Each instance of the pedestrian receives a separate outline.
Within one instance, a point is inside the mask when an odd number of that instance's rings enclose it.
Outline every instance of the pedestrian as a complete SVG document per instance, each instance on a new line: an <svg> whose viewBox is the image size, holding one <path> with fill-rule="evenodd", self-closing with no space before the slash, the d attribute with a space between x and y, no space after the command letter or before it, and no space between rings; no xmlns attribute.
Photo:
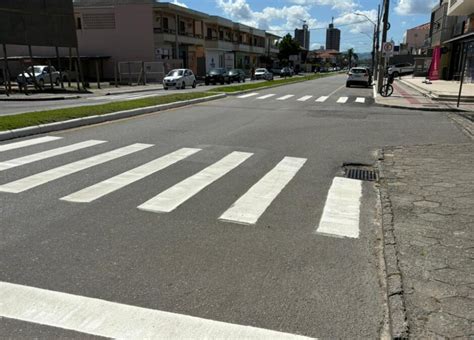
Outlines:
<svg viewBox="0 0 474 340"><path fill-rule="evenodd" d="M253 66L251 69L251 80L255 80L255 69Z"/></svg>

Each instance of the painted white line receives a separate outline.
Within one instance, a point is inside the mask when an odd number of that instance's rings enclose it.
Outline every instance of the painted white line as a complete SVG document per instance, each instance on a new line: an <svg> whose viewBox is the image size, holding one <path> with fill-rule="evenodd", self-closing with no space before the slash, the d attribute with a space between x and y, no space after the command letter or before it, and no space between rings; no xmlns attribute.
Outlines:
<svg viewBox="0 0 474 340"><path fill-rule="evenodd" d="M133 153L147 148L153 146L150 144L137 143L117 149L68 164L52 169L26 177L0 186L0 192L4 192L19 193L52 181L77 172Z"/></svg>
<svg viewBox="0 0 474 340"><path fill-rule="evenodd" d="M330 97L328 96L322 96L317 99L316 98L316 102L324 102Z"/></svg>
<svg viewBox="0 0 474 340"><path fill-rule="evenodd" d="M340 97L337 101L337 103L345 103L347 102L349 98L347 97Z"/></svg>
<svg viewBox="0 0 474 340"><path fill-rule="evenodd" d="M138 209L146 211L157 212L171 212L187 200L195 195L203 189L226 174L230 171L238 166L254 154L250 153L242 152L232 152L232 153L194 175L173 186L139 206Z"/></svg>
<svg viewBox="0 0 474 340"><path fill-rule="evenodd" d="M255 224L259 218L278 195L296 174L307 160L303 158L286 157L281 161L270 171L255 184L242 196L226 211L219 217L220 220L242 224Z"/></svg>
<svg viewBox="0 0 474 340"><path fill-rule="evenodd" d="M320 222L316 232L330 236L355 238L359 238L359 224L360 204L362 193L362 181L338 177L335 177L331 185Z"/></svg>
<svg viewBox="0 0 474 340"><path fill-rule="evenodd" d="M0 163L0 171L31 163L37 161L68 153L71 152L89 147L100 144L105 143L105 141L95 140L90 140L78 143L70 145L49 150L33 154L18 158L5 161Z"/></svg>
<svg viewBox="0 0 474 340"><path fill-rule="evenodd" d="M280 100L280 101L288 99L294 96L295 95L287 95L280 97L275 100Z"/></svg>
<svg viewBox="0 0 474 340"><path fill-rule="evenodd" d="M183 148L176 151L118 175L66 196L60 199L66 201L88 203L119 189L144 178L152 174L168 167L200 151L201 149Z"/></svg>
<svg viewBox="0 0 474 340"><path fill-rule="evenodd" d="M255 98L260 100L269 98L275 96L275 94L269 94L259 97Z"/></svg>
<svg viewBox="0 0 474 340"><path fill-rule="evenodd" d="M179 314L111 302L99 299L53 291L10 283L0 282L0 317L24 321L108 338L131 339L286 339L311 339L306 337L258 328L222 322Z"/></svg>
<svg viewBox="0 0 474 340"><path fill-rule="evenodd" d="M304 96L298 99L297 101L299 101L303 102L308 100L314 96L310 95L306 95L308 96Z"/></svg>
<svg viewBox="0 0 474 340"><path fill-rule="evenodd" d="M28 146L44 143L57 140L62 138L63 137L48 136L44 136L46 137L42 137L25 140L23 141L0 145L0 152L16 149Z"/></svg>
<svg viewBox="0 0 474 340"><path fill-rule="evenodd" d="M258 95L259 94L254 92L252 93L245 94L243 95L237 96L237 98L246 98Z"/></svg>
<svg viewBox="0 0 474 340"><path fill-rule="evenodd" d="M363 97L357 97L355 101L357 103L365 103L365 98Z"/></svg>

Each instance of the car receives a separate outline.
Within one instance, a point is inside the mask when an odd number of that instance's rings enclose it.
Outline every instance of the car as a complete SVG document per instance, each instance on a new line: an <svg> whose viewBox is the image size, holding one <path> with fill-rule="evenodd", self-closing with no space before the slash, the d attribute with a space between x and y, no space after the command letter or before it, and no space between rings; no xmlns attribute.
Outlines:
<svg viewBox="0 0 474 340"><path fill-rule="evenodd" d="M192 88L196 88L196 77L190 69L173 69L164 77L163 82L163 88L166 90L171 87L175 87L177 89L184 89L188 86L192 86Z"/></svg>
<svg viewBox="0 0 474 340"><path fill-rule="evenodd" d="M268 80L273 80L273 73L269 72L266 68L257 68L255 71L255 79L257 80L261 79Z"/></svg>
<svg viewBox="0 0 474 340"><path fill-rule="evenodd" d="M212 69L206 74L205 79L205 83L206 85L219 83L222 85L225 83L230 83L230 78L225 68L215 68L213 69Z"/></svg>
<svg viewBox="0 0 474 340"><path fill-rule="evenodd" d="M292 77L294 74L293 70L289 67L285 67L281 69L280 73L280 77Z"/></svg>
<svg viewBox="0 0 474 340"><path fill-rule="evenodd" d="M366 87L370 87L371 83L369 83L370 73L368 69L363 67L352 67L348 73L348 77L346 83L346 87L350 87L352 85L361 85Z"/></svg>
<svg viewBox="0 0 474 340"><path fill-rule="evenodd" d="M396 77L403 75L413 74L415 69L413 65L409 63L399 63L401 64L396 64L389 67L388 70L388 74L393 76Z"/></svg>
<svg viewBox="0 0 474 340"><path fill-rule="evenodd" d="M51 84L51 80L54 85L59 86L61 81L60 76L60 72L56 70L53 66L41 65L37 65L33 67L31 66L17 76L17 82L20 87L26 86L34 83L33 76L40 88L44 88L45 84Z"/></svg>
<svg viewBox="0 0 474 340"><path fill-rule="evenodd" d="M230 82L232 82L237 81L239 84L242 80L242 82L245 82L246 75L244 71L240 69L232 69L228 71L228 74Z"/></svg>

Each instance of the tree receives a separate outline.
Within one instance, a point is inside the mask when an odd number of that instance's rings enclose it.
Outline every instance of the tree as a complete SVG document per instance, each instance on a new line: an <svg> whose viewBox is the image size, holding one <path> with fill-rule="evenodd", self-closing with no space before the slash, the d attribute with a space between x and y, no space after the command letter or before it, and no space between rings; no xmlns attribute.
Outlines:
<svg viewBox="0 0 474 340"><path fill-rule="evenodd" d="M285 35L278 44L279 52L278 57L280 61L288 60L290 55L294 55L299 54L300 50L300 46L298 42L294 40L290 34Z"/></svg>
<svg viewBox="0 0 474 340"><path fill-rule="evenodd" d="M353 67L352 66L352 60L353 58L356 62L359 59L357 54L355 53L353 48L350 48L347 52L347 57L349 64L349 68Z"/></svg>

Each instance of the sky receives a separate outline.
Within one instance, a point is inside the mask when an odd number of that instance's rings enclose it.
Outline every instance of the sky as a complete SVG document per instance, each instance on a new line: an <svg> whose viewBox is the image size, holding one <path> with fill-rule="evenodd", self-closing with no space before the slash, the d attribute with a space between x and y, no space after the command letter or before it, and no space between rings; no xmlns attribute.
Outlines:
<svg viewBox="0 0 474 340"><path fill-rule="evenodd" d="M364 14L374 21L377 21L377 7L383 0L171 0L161 0L165 2L170 2L213 15L217 15L255 27L269 31L281 36L289 33L293 35L295 27L301 27L305 19L311 31L310 37L311 49L317 49L325 45L325 29L334 17L334 23L341 31L341 51L351 48L360 53L372 51L373 24L364 17L355 13ZM403 42L404 33L408 29L426 23L430 21L431 10L440 0L390 0L390 16L391 28L388 34L388 39L393 41L397 44Z"/></svg>

